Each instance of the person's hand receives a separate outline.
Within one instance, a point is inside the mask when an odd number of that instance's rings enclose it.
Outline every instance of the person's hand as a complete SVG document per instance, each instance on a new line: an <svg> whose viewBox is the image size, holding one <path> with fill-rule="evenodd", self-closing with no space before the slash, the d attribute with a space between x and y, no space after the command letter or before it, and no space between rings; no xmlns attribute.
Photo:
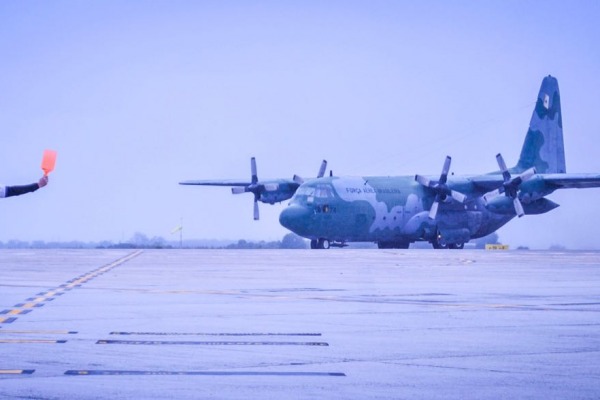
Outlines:
<svg viewBox="0 0 600 400"><path fill-rule="evenodd" d="M44 176L38 181L38 185L40 189L41 188L47 185L48 181L48 176Z"/></svg>

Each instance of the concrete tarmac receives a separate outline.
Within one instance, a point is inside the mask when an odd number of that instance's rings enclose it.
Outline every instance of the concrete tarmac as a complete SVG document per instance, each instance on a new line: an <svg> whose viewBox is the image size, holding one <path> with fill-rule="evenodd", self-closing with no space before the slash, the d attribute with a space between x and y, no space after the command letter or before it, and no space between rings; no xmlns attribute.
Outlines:
<svg viewBox="0 0 600 400"><path fill-rule="evenodd" d="M600 397L600 252L498 252L463 250L331 250L0 250L0 398L47 399L201 399L314 398L341 399L596 399Z"/></svg>

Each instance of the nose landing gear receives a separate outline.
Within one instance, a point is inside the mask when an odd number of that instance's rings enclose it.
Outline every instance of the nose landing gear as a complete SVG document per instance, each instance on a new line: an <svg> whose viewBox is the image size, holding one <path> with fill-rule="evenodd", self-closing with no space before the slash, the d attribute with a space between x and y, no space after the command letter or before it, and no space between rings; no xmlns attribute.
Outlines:
<svg viewBox="0 0 600 400"><path fill-rule="evenodd" d="M464 243L462 242L453 243L449 243L444 239L440 233L438 233L434 239L429 243L431 243L433 248L436 249L463 249L464 247Z"/></svg>

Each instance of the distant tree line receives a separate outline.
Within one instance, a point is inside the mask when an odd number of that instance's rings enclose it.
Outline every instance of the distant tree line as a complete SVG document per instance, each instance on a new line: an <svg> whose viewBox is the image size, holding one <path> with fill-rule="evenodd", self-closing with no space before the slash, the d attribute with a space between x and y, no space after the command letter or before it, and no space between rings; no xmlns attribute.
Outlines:
<svg viewBox="0 0 600 400"><path fill-rule="evenodd" d="M130 239L124 242L115 243L110 241L91 242L75 241L68 241L64 242L56 241L47 242L39 240L33 241L10 240L6 242L0 242L0 248L21 249L27 249L31 248L42 249L166 249L179 248L182 244L178 241L168 241L162 237L150 237L137 231ZM270 241L272 242L260 241L256 242L243 240L233 243L229 241L199 240L189 240L182 243L184 248L203 249L302 249L308 247L306 240L292 233L288 233L281 241Z"/></svg>
<svg viewBox="0 0 600 400"><path fill-rule="evenodd" d="M305 239L304 239L299 236L291 233L285 235L281 241L273 241L269 242L263 241L255 242L251 242L244 240L240 240L236 243L231 244L225 247L227 249L305 249L308 247Z"/></svg>
<svg viewBox="0 0 600 400"><path fill-rule="evenodd" d="M47 242L38 240L30 241L10 240L6 242L0 242L0 248L21 249L31 248L48 249L169 249L182 247L192 249L308 249L308 241L293 233L286 234L281 241L249 241L241 239L236 242L212 240L187 240L182 243L178 241L168 241L162 237L150 237L137 231L130 239L124 242L115 243L110 241L91 242L73 241L60 242L56 241ZM488 236L470 241L469 248L484 249L486 244L499 244L499 238L497 233L493 233ZM349 248L376 248L374 243L351 243ZM432 246L426 242L418 242L411 245L411 248L419 248L428 249ZM550 250L564 250L564 246L552 245Z"/></svg>

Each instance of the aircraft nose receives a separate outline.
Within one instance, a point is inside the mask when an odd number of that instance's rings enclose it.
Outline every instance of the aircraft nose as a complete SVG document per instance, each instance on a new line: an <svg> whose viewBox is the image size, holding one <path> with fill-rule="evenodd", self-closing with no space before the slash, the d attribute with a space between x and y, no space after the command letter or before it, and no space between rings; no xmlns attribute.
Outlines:
<svg viewBox="0 0 600 400"><path fill-rule="evenodd" d="M284 209L281 213L279 219L281 225L293 232L298 234L302 234L302 232L306 226L308 221L309 211L304 207L296 205L291 205Z"/></svg>

